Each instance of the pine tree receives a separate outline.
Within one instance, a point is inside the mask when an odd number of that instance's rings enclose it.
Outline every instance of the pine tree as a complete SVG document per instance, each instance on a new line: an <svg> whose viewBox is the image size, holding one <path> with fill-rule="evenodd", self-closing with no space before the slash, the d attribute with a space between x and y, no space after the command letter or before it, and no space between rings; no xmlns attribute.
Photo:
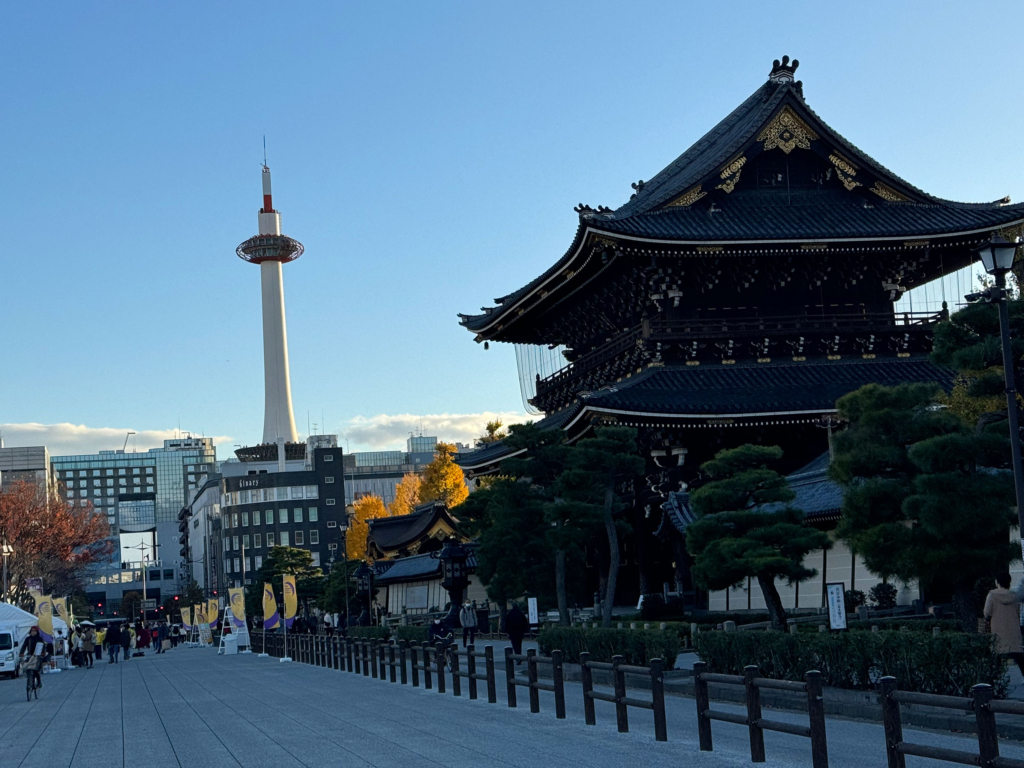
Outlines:
<svg viewBox="0 0 1024 768"><path fill-rule="evenodd" d="M904 582L919 581L927 588L951 590L955 611L964 631L976 631L977 600L974 585L1007 570L1020 555L1019 542L1010 542L1010 527L1016 522L1012 473L1008 471L1010 455L1005 421L979 430L950 410L937 406L943 394L938 385L906 384L892 388L870 385L841 398L837 404L841 415L850 420L849 428L836 435L832 475L845 486L843 514L836 533L864 558L867 568L886 579L892 577Z"/></svg>
<svg viewBox="0 0 1024 768"><path fill-rule="evenodd" d="M830 547L829 535L805 525L802 512L787 505L795 496L784 477L769 466L781 460L782 450L776 447L746 445L718 452L714 459L701 465L701 470L710 480L691 494L690 501L699 518L686 529L687 550L694 556L693 574L698 584L704 589L727 589L750 577L756 578L761 589L773 628L785 630L786 616L775 581L781 578L791 583L804 581L815 575L816 571L804 565L804 558L812 551Z"/></svg>

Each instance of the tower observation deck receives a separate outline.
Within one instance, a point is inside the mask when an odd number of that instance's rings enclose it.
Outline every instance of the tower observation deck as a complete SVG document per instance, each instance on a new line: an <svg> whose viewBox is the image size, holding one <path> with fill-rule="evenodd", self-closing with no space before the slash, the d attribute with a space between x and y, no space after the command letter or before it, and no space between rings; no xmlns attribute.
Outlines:
<svg viewBox="0 0 1024 768"><path fill-rule="evenodd" d="M259 233L237 246L236 254L245 261L260 265L261 274L265 383L265 414L263 444L276 443L281 439L288 444L297 442L291 395L282 271L282 264L293 261L303 254L304 248L300 242L281 233L280 214L273 208L270 170L265 164L262 171L263 205L259 212Z"/></svg>

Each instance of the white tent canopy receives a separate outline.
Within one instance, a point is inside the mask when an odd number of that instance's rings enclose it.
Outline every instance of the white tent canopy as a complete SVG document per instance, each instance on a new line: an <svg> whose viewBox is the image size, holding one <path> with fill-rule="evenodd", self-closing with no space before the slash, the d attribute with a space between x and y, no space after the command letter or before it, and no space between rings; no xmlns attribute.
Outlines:
<svg viewBox="0 0 1024 768"><path fill-rule="evenodd" d="M19 628L27 629L37 624L38 621L36 616L12 604L0 602L0 626L7 625L5 626L13 625ZM55 618L55 623L60 620Z"/></svg>

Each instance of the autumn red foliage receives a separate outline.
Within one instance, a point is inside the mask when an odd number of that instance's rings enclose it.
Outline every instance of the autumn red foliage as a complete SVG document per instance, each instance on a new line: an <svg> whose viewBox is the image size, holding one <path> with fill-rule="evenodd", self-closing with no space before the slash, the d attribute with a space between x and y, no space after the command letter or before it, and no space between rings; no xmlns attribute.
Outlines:
<svg viewBox="0 0 1024 768"><path fill-rule="evenodd" d="M14 550L14 555L7 561L11 601L31 610L31 600L24 585L25 578L42 577L45 593L56 595L70 594L81 587L84 573L90 565L108 560L116 544L109 539L109 527L105 515L98 515L91 506L79 507L69 503L54 492L46 493L33 483L19 482L6 487L0 495L0 537L4 537Z"/></svg>

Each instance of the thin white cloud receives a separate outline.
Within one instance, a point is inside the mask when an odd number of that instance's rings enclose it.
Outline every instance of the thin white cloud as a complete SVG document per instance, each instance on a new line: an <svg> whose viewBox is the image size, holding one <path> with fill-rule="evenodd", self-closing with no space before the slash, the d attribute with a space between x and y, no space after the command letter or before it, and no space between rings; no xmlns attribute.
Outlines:
<svg viewBox="0 0 1024 768"><path fill-rule="evenodd" d="M341 426L339 438L349 441L348 449L352 451L381 450L404 450L410 433L437 437L444 442L459 442L470 445L485 432L487 422L499 419L506 425L538 419L522 412L508 411L504 412L485 412L469 414L380 414L370 417L356 417Z"/></svg>
<svg viewBox="0 0 1024 768"><path fill-rule="evenodd" d="M162 447L164 440L181 436L181 432L175 429L159 430L148 430L106 427L92 427L67 423L51 424L29 423L11 424L0 424L0 434L6 447L46 446L52 456L91 454L103 450L117 450L123 448L127 436L127 451L145 451L151 448ZM230 436L213 436L215 446L232 446L234 441ZM136 432L128 438L129 431Z"/></svg>

